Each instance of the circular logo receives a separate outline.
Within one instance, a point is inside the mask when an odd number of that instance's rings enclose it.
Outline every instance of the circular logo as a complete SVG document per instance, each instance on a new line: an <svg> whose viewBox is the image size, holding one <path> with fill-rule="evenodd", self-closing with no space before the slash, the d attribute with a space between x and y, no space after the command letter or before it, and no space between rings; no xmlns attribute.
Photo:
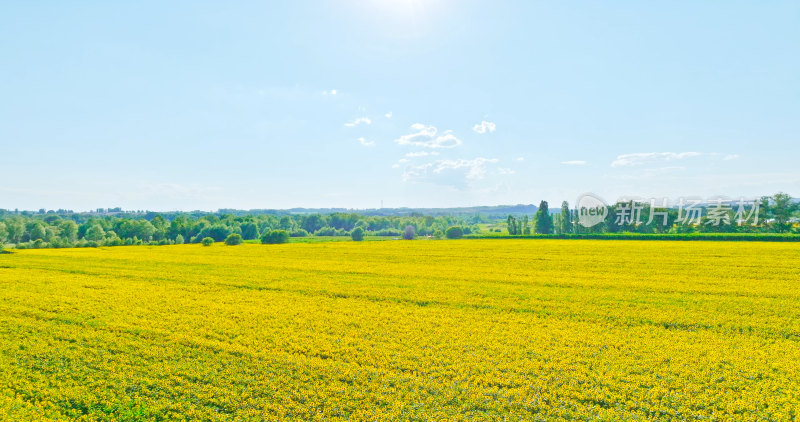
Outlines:
<svg viewBox="0 0 800 422"><path fill-rule="evenodd" d="M577 212L578 216L577 221L580 225L587 228L592 227L604 221L608 213L608 207L604 200L595 194L590 193L586 193L579 196L576 203Z"/></svg>

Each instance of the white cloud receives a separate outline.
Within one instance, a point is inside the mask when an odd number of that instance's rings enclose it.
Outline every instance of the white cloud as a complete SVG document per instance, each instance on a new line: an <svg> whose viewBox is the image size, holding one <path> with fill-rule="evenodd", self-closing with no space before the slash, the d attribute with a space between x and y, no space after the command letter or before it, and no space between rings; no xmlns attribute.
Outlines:
<svg viewBox="0 0 800 422"><path fill-rule="evenodd" d="M431 125L426 126L417 122L410 127L416 132L400 137L394 141L401 145L409 145L430 148L451 148L461 145L462 141L453 134L452 131L448 130L439 135L437 128Z"/></svg>
<svg viewBox="0 0 800 422"><path fill-rule="evenodd" d="M372 146L374 145L374 141L369 141L364 138L365 137L359 137L358 140L362 146Z"/></svg>
<svg viewBox="0 0 800 422"><path fill-rule="evenodd" d="M669 152L653 152L651 153L636 153L619 155L616 160L612 162L611 167L616 167L635 166L672 161L701 156L704 154L697 152L683 152L679 153Z"/></svg>
<svg viewBox="0 0 800 422"><path fill-rule="evenodd" d="M704 158L707 160L721 160L725 161L734 160L741 157L737 154L724 154L716 152L707 153L695 152L682 152L678 153L672 152L653 152L649 153L636 153L619 155L611 164L612 167L619 167L649 165L661 165L664 163L693 158Z"/></svg>
<svg viewBox="0 0 800 422"><path fill-rule="evenodd" d="M587 162L583 160L571 160L567 161L562 161L561 164L568 165L583 165L587 164Z"/></svg>
<svg viewBox="0 0 800 422"><path fill-rule="evenodd" d="M496 128L496 124L492 122L486 121L481 121L480 123L473 126L473 131L480 134L484 134L488 132L494 132Z"/></svg>
<svg viewBox="0 0 800 422"><path fill-rule="evenodd" d="M524 161L524 157L518 157L517 156L516 161Z"/></svg>
<svg viewBox="0 0 800 422"><path fill-rule="evenodd" d="M322 95L337 95L337 91L336 89L332 89L330 90L326 90L322 91Z"/></svg>
<svg viewBox="0 0 800 422"><path fill-rule="evenodd" d="M502 175L506 175L515 174L516 172L515 170L508 168L498 168L498 173Z"/></svg>
<svg viewBox="0 0 800 422"><path fill-rule="evenodd" d="M439 152L433 151L419 151L415 152L410 152L405 154L406 157L418 157L431 156L435 156L439 155Z"/></svg>
<svg viewBox="0 0 800 422"><path fill-rule="evenodd" d="M372 120L366 117L360 117L355 119L351 122L345 123L346 128L347 127L354 127L363 123L363 124L370 125Z"/></svg>
<svg viewBox="0 0 800 422"><path fill-rule="evenodd" d="M387 112L384 116L387 118L391 118L393 114L391 111L389 112Z"/></svg>
<svg viewBox="0 0 800 422"><path fill-rule="evenodd" d="M497 163L499 160L495 158L490 158L478 157L473 159L462 159L450 160L444 159L422 164L407 167L402 176L402 181L429 181L458 186L462 186L467 182L476 181L484 179L487 172L487 164L492 163Z"/></svg>

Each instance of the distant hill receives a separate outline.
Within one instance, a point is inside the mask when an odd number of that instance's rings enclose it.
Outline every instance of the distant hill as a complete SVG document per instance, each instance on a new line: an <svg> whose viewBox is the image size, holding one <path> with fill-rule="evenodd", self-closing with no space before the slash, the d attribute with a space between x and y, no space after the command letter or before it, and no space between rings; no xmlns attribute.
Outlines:
<svg viewBox="0 0 800 422"><path fill-rule="evenodd" d="M466 207L440 208L406 208L353 209L341 208L295 208L279 210L275 209L254 209L250 210L222 209L217 211L221 214L246 215L271 214L311 214L350 213L368 216L402 216L425 215L435 216L446 215L481 215L493 217L512 215L534 214L538 208L534 205L517 204L517 205L484 206Z"/></svg>

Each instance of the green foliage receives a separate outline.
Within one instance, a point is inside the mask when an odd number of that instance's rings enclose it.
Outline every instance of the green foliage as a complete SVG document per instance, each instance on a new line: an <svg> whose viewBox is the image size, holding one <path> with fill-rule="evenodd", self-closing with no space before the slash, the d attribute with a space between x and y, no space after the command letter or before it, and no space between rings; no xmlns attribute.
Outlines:
<svg viewBox="0 0 800 422"><path fill-rule="evenodd" d="M448 228L447 229L445 233L445 234L448 239L458 239L462 238L464 234L462 228L458 226L452 226Z"/></svg>
<svg viewBox="0 0 800 422"><path fill-rule="evenodd" d="M206 237L202 239L201 244L204 246L211 246L216 241L212 238L210 237Z"/></svg>
<svg viewBox="0 0 800 422"><path fill-rule="evenodd" d="M252 222L248 222L241 225L241 237L245 240L250 240L257 239L259 236L258 226Z"/></svg>
<svg viewBox="0 0 800 422"><path fill-rule="evenodd" d="M204 228L198 233L197 237L199 238L210 237L214 239L214 241L224 241L231 233L231 229L227 226L223 224L218 223Z"/></svg>
<svg viewBox="0 0 800 422"><path fill-rule="evenodd" d="M519 235L523 234L527 231L529 234L530 230L528 227L528 218L526 215L523 220L519 220L515 217L510 214L507 218L507 228L509 235Z"/></svg>
<svg viewBox="0 0 800 422"><path fill-rule="evenodd" d="M224 241L226 245L239 245L243 243L243 236L234 232L226 237L225 241Z"/></svg>
<svg viewBox="0 0 800 422"><path fill-rule="evenodd" d="M573 229L572 227L571 214L569 207L568 201L563 201L561 206L561 210L559 216L558 232L561 234L565 234L572 233Z"/></svg>
<svg viewBox="0 0 800 422"><path fill-rule="evenodd" d="M731 224L715 225L709 223L708 208L704 209L702 223L693 225L678 222L678 208L659 209L667 213L667 223L663 225L661 216L652 224L646 223L650 214L650 204L644 204L641 210L642 224L616 221L621 204L611 204L605 221L589 229L572 223L576 216L565 201L561 205L561 212L551 215L541 207L532 220L525 213L531 206L503 207L503 214L479 215L447 214L441 210L431 210L432 216L419 212L406 212L389 216L367 211L360 213L332 212L328 214L291 214L281 211L248 211L224 210L217 213L197 212L123 212L119 209L105 215L103 211L79 213L64 210L35 212L0 210L0 242L8 246L33 248L35 240L43 240L36 246L51 248L128 245L161 245L185 242L198 243L207 236L220 243L233 233L242 235L243 240L259 239L260 235L274 229L283 229L293 237L309 237L308 241L335 240L332 235L349 241L355 228L361 228L364 236L409 237L404 229L410 226L414 236L445 237L447 229L454 226L461 227L464 236L475 237L470 233L496 235L506 227L511 236L530 236L532 232L558 235L610 233L659 234L728 234L800 233L798 221L798 203L784 192L761 198L757 225L750 221L736 224L736 203L729 213ZM302 227L312 228L316 231L310 233Z"/></svg>
<svg viewBox="0 0 800 422"><path fill-rule="evenodd" d="M553 234L553 223L551 215L550 215L547 201L542 200L537 211L535 215L535 223L534 232L538 234Z"/></svg>
<svg viewBox="0 0 800 422"><path fill-rule="evenodd" d="M44 224L38 223L35 223L30 230L30 240L34 241L37 240L41 240L43 241L46 237L46 232Z"/></svg>
<svg viewBox="0 0 800 422"><path fill-rule="evenodd" d="M790 232L792 225L789 221L794 213L798 210L798 204L794 202L790 195L781 192L774 195L766 201L768 203L767 208L767 216L774 219L772 225L778 233Z"/></svg>
<svg viewBox="0 0 800 422"><path fill-rule="evenodd" d="M65 241L71 243L77 241L78 226L73 220L67 220L60 223L59 227L61 234Z"/></svg>
<svg viewBox="0 0 800 422"><path fill-rule="evenodd" d="M306 237L310 235L307 231L301 228L300 229L290 232L290 237Z"/></svg>
<svg viewBox="0 0 800 422"><path fill-rule="evenodd" d="M87 241L91 241L96 242L102 241L105 237L105 232L99 224L94 225L90 226L86 233L84 237Z"/></svg>
<svg viewBox="0 0 800 422"><path fill-rule="evenodd" d="M287 243L289 238L289 233L284 230L271 230L262 234L261 239L260 238L262 244L278 244Z"/></svg>
<svg viewBox="0 0 800 422"><path fill-rule="evenodd" d="M353 229L351 233L351 237L353 241L362 241L364 238L364 231L361 227L357 227Z"/></svg>
<svg viewBox="0 0 800 422"><path fill-rule="evenodd" d="M315 236L346 236L347 232L343 229L337 229L333 227L328 226L321 228L314 233Z"/></svg>

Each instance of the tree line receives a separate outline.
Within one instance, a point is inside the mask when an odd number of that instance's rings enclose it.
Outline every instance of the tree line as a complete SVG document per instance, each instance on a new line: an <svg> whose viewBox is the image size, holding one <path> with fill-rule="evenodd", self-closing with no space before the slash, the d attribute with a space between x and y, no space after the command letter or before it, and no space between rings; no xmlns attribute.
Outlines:
<svg viewBox="0 0 800 422"><path fill-rule="evenodd" d="M5 245L21 248L44 248L87 247L133 245L160 245L190 243L201 243L205 238L215 242L225 241L232 235L238 235L243 241L260 239L266 243L272 243L272 238L264 240L268 233L280 231L277 238L290 237L323 236L351 236L355 230L358 239L367 236L387 236L402 237L413 230L413 236L444 237L448 228L458 226L464 235L479 230L477 224L485 222L484 217L478 216L465 217L459 216L366 216L355 213L308 214L302 215L236 215L221 213L163 213L118 214L102 216L62 211L19 212L0 210L0 246ZM235 236L230 241L237 241Z"/></svg>
<svg viewBox="0 0 800 422"><path fill-rule="evenodd" d="M552 234L590 234L613 233L671 234L710 233L791 233L800 234L800 204L786 193L778 193L771 196L764 196L750 204L749 212L753 212L745 222L737 221L737 206L721 208L707 203L700 207L695 218L688 219L686 210L679 207L659 208L651 208L650 203L642 203L639 208L632 209L630 202L614 203L607 207L607 212L603 220L594 226L585 227L579 223L579 210L571 209L567 201L562 202L560 212L550 213L547 201L541 201L538 210L532 218L509 215L505 221L508 235ZM656 222L649 222L650 216L658 214Z"/></svg>

